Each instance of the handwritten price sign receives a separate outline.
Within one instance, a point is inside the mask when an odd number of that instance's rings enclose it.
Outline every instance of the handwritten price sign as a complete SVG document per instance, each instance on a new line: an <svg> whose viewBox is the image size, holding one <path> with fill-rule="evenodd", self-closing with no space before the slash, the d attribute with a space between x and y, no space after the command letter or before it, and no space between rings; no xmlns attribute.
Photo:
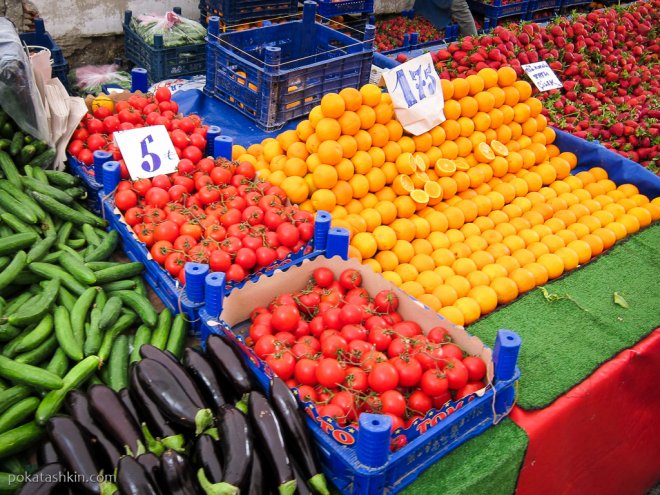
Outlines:
<svg viewBox="0 0 660 495"><path fill-rule="evenodd" d="M383 74L388 91L392 98L397 118L405 129L413 134L418 135L428 131L443 122L445 118L443 113L444 101L439 78L434 68L433 61L430 54L426 53L407 62Z"/></svg>
<svg viewBox="0 0 660 495"><path fill-rule="evenodd" d="M168 174L176 171L179 160L170 137L164 125L159 125L114 132L114 139L121 152L132 179L148 178L163 174Z"/></svg>
<svg viewBox="0 0 660 495"><path fill-rule="evenodd" d="M525 71L537 88L541 91L545 91L562 88L563 85L554 72L545 61L522 65L523 70Z"/></svg>

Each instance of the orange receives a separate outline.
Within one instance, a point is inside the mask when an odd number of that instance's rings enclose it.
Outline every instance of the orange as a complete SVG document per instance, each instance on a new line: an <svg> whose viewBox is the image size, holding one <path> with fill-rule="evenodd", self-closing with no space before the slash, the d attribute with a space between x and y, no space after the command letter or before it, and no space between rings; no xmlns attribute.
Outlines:
<svg viewBox="0 0 660 495"><path fill-rule="evenodd" d="M422 217L414 217L413 218L413 223L416 223L417 230L416 234L418 238L414 239L411 243L416 254L432 255L434 250L433 246L429 240L427 240L428 234L426 234L420 238L419 233L419 227L415 221L417 219ZM435 264L433 264L431 269L435 268Z"/></svg>
<svg viewBox="0 0 660 495"><path fill-rule="evenodd" d="M468 75L466 79L470 86L469 94L474 95L484 90L485 82L479 75L475 74L470 74L472 75Z"/></svg>
<svg viewBox="0 0 660 495"><path fill-rule="evenodd" d="M459 297L465 297L468 293L471 288L469 281L465 277L458 275L453 275L445 278L445 284L449 285L455 289Z"/></svg>
<svg viewBox="0 0 660 495"><path fill-rule="evenodd" d="M547 254L543 254L537 258L537 262L544 266L548 272L549 279L554 279L560 276L564 271L564 263L561 257L556 254L548 253Z"/></svg>
<svg viewBox="0 0 660 495"><path fill-rule="evenodd" d="M355 246L349 245L348 250L348 256L351 258L359 260L357 261L362 261L362 257L360 252ZM397 276L399 281L400 281L400 277Z"/></svg>
<svg viewBox="0 0 660 495"><path fill-rule="evenodd" d="M517 75L515 71L512 67L508 66L504 66L497 69L498 81L498 87L505 87L513 85L516 81Z"/></svg>
<svg viewBox="0 0 660 495"><path fill-rule="evenodd" d="M355 173L361 174L365 174L370 171L373 167L373 160L371 156L368 152L362 151L360 150L355 153L351 160L352 164L354 165Z"/></svg>
<svg viewBox="0 0 660 495"><path fill-rule="evenodd" d="M653 220L652 216L648 209L639 206L631 208L628 212L626 216L634 216L638 221L640 229L641 228L648 226Z"/></svg>
<svg viewBox="0 0 660 495"><path fill-rule="evenodd" d="M386 182L386 178L385 174L381 169L377 168L372 168L365 176L369 184L369 191L374 193L380 190L385 186Z"/></svg>
<svg viewBox="0 0 660 495"><path fill-rule="evenodd" d="M372 146L382 148L388 143L389 139L389 133L386 127L382 124L376 123L371 126L368 131L372 138Z"/></svg>
<svg viewBox="0 0 660 495"><path fill-rule="evenodd" d="M372 141L371 136L368 132L363 129L361 129L354 137L357 143L357 149L360 151L366 151L370 149L372 145Z"/></svg>
<svg viewBox="0 0 660 495"><path fill-rule="evenodd" d="M402 239L398 239L391 251L398 257L399 263L408 263L412 258L415 254L414 249L409 241L406 241Z"/></svg>
<svg viewBox="0 0 660 495"><path fill-rule="evenodd" d="M556 235L561 238L564 242L564 245L568 245L571 242L577 239L578 239L577 235L574 231L566 229L562 229L557 232Z"/></svg>
<svg viewBox="0 0 660 495"><path fill-rule="evenodd" d="M545 284L548 280L549 276L548 271L545 266L537 262L527 263L523 268L527 270L533 274L535 279L535 285L538 286Z"/></svg>
<svg viewBox="0 0 660 495"><path fill-rule="evenodd" d="M463 314L464 320L464 324L467 325L479 319L481 315L481 311L479 303L475 299L468 297L461 297L455 302L453 306L459 309Z"/></svg>
<svg viewBox="0 0 660 495"><path fill-rule="evenodd" d="M495 259L493 255L484 250L476 250L470 255L470 259L475 262L476 266L480 270L486 266L486 265L494 263Z"/></svg>
<svg viewBox="0 0 660 495"><path fill-rule="evenodd" d="M301 141L306 141L308 137L314 133L315 131L314 127L311 124L309 120L303 120L298 124L296 128L296 132L298 137Z"/></svg>
<svg viewBox="0 0 660 495"><path fill-rule="evenodd" d="M364 130L370 129L374 125L376 121L376 115L374 109L367 105L362 105L356 112L359 118L361 123L360 128Z"/></svg>
<svg viewBox="0 0 660 495"><path fill-rule="evenodd" d="M437 297L443 307L452 305L458 298L458 295L456 291L452 286L445 284L441 284L436 287L432 292L433 295Z"/></svg>
<svg viewBox="0 0 660 495"><path fill-rule="evenodd" d="M408 263L401 263L395 268L395 272L399 275L404 283L414 281L419 275L418 271L412 264Z"/></svg>
<svg viewBox="0 0 660 495"><path fill-rule="evenodd" d="M369 191L369 185L368 181L364 175L360 174L356 174L348 181L353 190L353 197L357 199L364 197Z"/></svg>
<svg viewBox="0 0 660 495"><path fill-rule="evenodd" d="M507 105L513 108L517 104L518 104L520 100L520 96L518 91L514 86L504 87L505 100L504 101L505 105Z"/></svg>
<svg viewBox="0 0 660 495"><path fill-rule="evenodd" d="M382 97L382 91L377 85L369 83L363 86L359 90L362 96L362 101L363 105L369 105L370 107L374 107L378 105L381 101Z"/></svg>
<svg viewBox="0 0 660 495"><path fill-rule="evenodd" d="M350 111L346 111L339 117L338 122L341 128L342 134L351 136L355 135L359 131L361 126L361 122L360 118L356 112Z"/></svg>
<svg viewBox="0 0 660 495"><path fill-rule="evenodd" d="M470 83L464 78L456 78L451 81L453 86L453 99L458 100L469 94L470 88Z"/></svg>
<svg viewBox="0 0 660 495"><path fill-rule="evenodd" d="M484 89L488 89L497 85L498 83L498 74L496 70L492 68L488 67L480 70L477 74L482 80L484 84Z"/></svg>
<svg viewBox="0 0 660 495"><path fill-rule="evenodd" d="M345 109L345 103L343 98L339 95L335 93L329 93L325 94L321 100L321 111L325 117L334 118L338 118L344 113Z"/></svg>
<svg viewBox="0 0 660 495"><path fill-rule="evenodd" d="M425 152L429 150L433 144L433 139L430 133L427 132L417 136L413 136L412 138L415 144L416 151Z"/></svg>
<svg viewBox="0 0 660 495"><path fill-rule="evenodd" d="M449 228L453 229L457 229L461 227L465 222L465 218L464 214L462 210L454 206L450 206L443 212L447 218Z"/></svg>
<svg viewBox="0 0 660 495"><path fill-rule="evenodd" d="M467 117L460 117L458 120L459 125L461 126L461 130L460 135L464 137L471 136L475 129L475 123L471 118Z"/></svg>
<svg viewBox="0 0 660 495"><path fill-rule="evenodd" d="M451 305L442 307L438 312L439 315L456 325L461 326L465 324L464 316L461 310L454 306Z"/></svg>
<svg viewBox="0 0 660 495"><path fill-rule="evenodd" d="M421 274L421 272L433 270L435 266L433 258L427 254L417 254L410 260L410 264L412 264Z"/></svg>
<svg viewBox="0 0 660 495"><path fill-rule="evenodd" d="M479 110L479 108L477 100L471 96L466 96L458 100L461 108L461 116L470 118L475 116Z"/></svg>
<svg viewBox="0 0 660 495"><path fill-rule="evenodd" d="M391 141L398 141L402 137L403 133L403 129L401 125L397 120L391 120L385 124L388 130L390 137Z"/></svg>
<svg viewBox="0 0 660 495"><path fill-rule="evenodd" d="M345 110L350 111L355 111L361 106L362 102L362 95L357 89L353 88L346 88L339 91L339 96L341 96L344 101L345 106Z"/></svg>
<svg viewBox="0 0 660 495"><path fill-rule="evenodd" d="M337 205L343 206L348 204L352 199L353 191L349 183L343 180L339 180L336 185L331 189L335 196Z"/></svg>
<svg viewBox="0 0 660 495"><path fill-rule="evenodd" d="M343 157L343 150L340 144L337 141L331 140L320 142L320 144L317 152L319 158L323 164L330 165L335 165L339 163Z"/></svg>
<svg viewBox="0 0 660 495"><path fill-rule="evenodd" d="M449 249L455 254L457 258L468 258L472 252L471 248L464 242L453 242Z"/></svg>
<svg viewBox="0 0 660 495"><path fill-rule="evenodd" d="M495 279L499 277L506 277L508 273L505 267L496 263L490 263L485 265L481 271L486 274L489 278L491 282Z"/></svg>
<svg viewBox="0 0 660 495"><path fill-rule="evenodd" d="M603 249L609 249L613 245L614 245L617 239L615 233L607 228L599 228L594 231L593 234L584 235L583 239L590 244L593 249L593 244L586 238L590 236L595 236L601 239Z"/></svg>
<svg viewBox="0 0 660 495"><path fill-rule="evenodd" d="M496 263L504 266L509 274L515 269L520 267L520 264L517 259L512 256L508 255L503 255L505 256L496 257Z"/></svg>
<svg viewBox="0 0 660 495"><path fill-rule="evenodd" d="M401 219L407 219L415 213L416 209L415 201L409 196L399 196L394 200L394 204L397 209L397 216Z"/></svg>
<svg viewBox="0 0 660 495"><path fill-rule="evenodd" d="M320 189L313 192L311 196L312 205L316 211L321 210L327 211L331 211L335 208L336 204L336 198L332 191L325 189Z"/></svg>
<svg viewBox="0 0 660 495"><path fill-rule="evenodd" d="M497 277L491 282L490 287L496 292L497 296L498 304L506 304L516 299L518 295L518 287L515 281L507 277Z"/></svg>
<svg viewBox="0 0 660 495"><path fill-rule="evenodd" d="M490 279L488 275L482 271L476 270L467 275L466 279L467 278L472 288L483 286L489 286L490 282Z"/></svg>
<svg viewBox="0 0 660 495"><path fill-rule="evenodd" d="M564 265L565 272L571 270L575 268L579 265L579 257L576 251L567 247L563 247L556 251L555 254L561 258Z"/></svg>
<svg viewBox="0 0 660 495"><path fill-rule="evenodd" d="M640 228L640 221L636 216L629 213L626 213L619 218L618 221L620 223L626 228L627 234L631 234L637 232Z"/></svg>
<svg viewBox="0 0 660 495"><path fill-rule="evenodd" d="M483 142L478 145L474 151L474 155L478 162L485 163L492 161L496 157L491 147L487 143Z"/></svg>
<svg viewBox="0 0 660 495"><path fill-rule="evenodd" d="M374 108L376 115L376 122L382 124L386 124L392 120L394 116L394 111L392 103L386 103L382 102Z"/></svg>
<svg viewBox="0 0 660 495"><path fill-rule="evenodd" d="M342 132L342 128L338 121L332 118L322 118L317 124L315 133L319 141L321 142L329 140L333 140L336 141L340 136Z"/></svg>
<svg viewBox="0 0 660 495"><path fill-rule="evenodd" d="M441 79L441 86L443 93L443 97L445 102L453 97L453 83L449 80L445 79Z"/></svg>
<svg viewBox="0 0 660 495"><path fill-rule="evenodd" d="M504 104L505 98L505 93L503 89L498 86L494 86L486 90L494 96L495 100L494 104L494 108L500 108Z"/></svg>
<svg viewBox="0 0 660 495"><path fill-rule="evenodd" d="M532 262L536 261L536 256L531 250L524 248L515 251L512 255L519 263L521 267Z"/></svg>
<svg viewBox="0 0 660 495"><path fill-rule="evenodd" d="M460 258L456 259L452 265L452 268L457 275L466 276L473 271L477 270L477 266L475 262L469 258Z"/></svg>

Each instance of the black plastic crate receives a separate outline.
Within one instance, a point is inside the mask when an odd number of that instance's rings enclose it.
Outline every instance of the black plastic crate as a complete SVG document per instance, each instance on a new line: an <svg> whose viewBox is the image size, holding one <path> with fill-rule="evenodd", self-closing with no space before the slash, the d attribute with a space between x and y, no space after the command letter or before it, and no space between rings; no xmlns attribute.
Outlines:
<svg viewBox="0 0 660 495"><path fill-rule="evenodd" d="M211 16L216 16L220 17L222 22L228 25L243 23L253 20L266 19L276 16L283 16L296 14L298 10L298 0L200 0L199 7L201 17L205 20Z"/></svg>
<svg viewBox="0 0 660 495"><path fill-rule="evenodd" d="M40 18L34 19L35 31L18 34L21 42L28 46L30 50L38 51L42 49L47 49L50 53L51 59L52 77L59 79L70 94L71 90L68 78L69 66L63 54L61 49L45 29L44 21Z"/></svg>
<svg viewBox="0 0 660 495"><path fill-rule="evenodd" d="M492 20L497 20L504 17L519 15L526 15L528 8L529 0L524 0L519 2L503 4L501 0L493 0L492 3L488 3L477 0L467 0L471 11L482 14L483 16Z"/></svg>

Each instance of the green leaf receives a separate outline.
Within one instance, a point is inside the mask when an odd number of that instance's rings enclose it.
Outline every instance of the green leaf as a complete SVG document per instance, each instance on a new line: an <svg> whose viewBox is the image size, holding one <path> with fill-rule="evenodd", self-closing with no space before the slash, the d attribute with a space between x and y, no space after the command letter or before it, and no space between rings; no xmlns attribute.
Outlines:
<svg viewBox="0 0 660 495"><path fill-rule="evenodd" d="M617 292L613 292L613 302L618 305L626 309L629 309L629 305L622 295Z"/></svg>

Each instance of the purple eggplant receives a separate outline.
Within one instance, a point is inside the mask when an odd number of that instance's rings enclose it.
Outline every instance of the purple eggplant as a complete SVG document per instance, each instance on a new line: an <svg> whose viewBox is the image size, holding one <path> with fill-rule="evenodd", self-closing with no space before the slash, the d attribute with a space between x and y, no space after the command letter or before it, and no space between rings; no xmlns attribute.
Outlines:
<svg viewBox="0 0 660 495"><path fill-rule="evenodd" d="M143 467L146 471L151 480L153 486L160 487L159 480L162 478L160 474L160 458L150 452L140 455L136 459ZM160 490L162 493L166 493L166 490L161 488Z"/></svg>
<svg viewBox="0 0 660 495"><path fill-rule="evenodd" d="M252 375L246 365L243 358L227 339L218 335L212 335L208 337L206 345L206 351L219 373L227 382L231 384L237 397L241 397L255 388Z"/></svg>
<svg viewBox="0 0 660 495"><path fill-rule="evenodd" d="M152 482L150 474L147 471L135 458L129 456L125 456L119 461L116 474L119 491L122 495L160 495L160 491Z"/></svg>
<svg viewBox="0 0 660 495"><path fill-rule="evenodd" d="M40 445L37 451L37 459L38 465L44 466L48 464L59 463L59 457L51 441L46 441Z"/></svg>
<svg viewBox="0 0 660 495"><path fill-rule="evenodd" d="M170 494L173 495L199 495L198 485L193 476L191 467L186 456L180 454L173 450L168 449L161 458L161 474Z"/></svg>
<svg viewBox="0 0 660 495"><path fill-rule="evenodd" d="M196 382L208 404L212 405L215 411L226 403L225 393L222 389L213 367L203 354L195 349L189 347L184 350L183 362L184 366L188 372Z"/></svg>
<svg viewBox="0 0 660 495"><path fill-rule="evenodd" d="M66 493L68 489L65 482L67 475L66 469L60 462L48 463L30 475L31 481L23 485L16 495L58 495Z"/></svg>

